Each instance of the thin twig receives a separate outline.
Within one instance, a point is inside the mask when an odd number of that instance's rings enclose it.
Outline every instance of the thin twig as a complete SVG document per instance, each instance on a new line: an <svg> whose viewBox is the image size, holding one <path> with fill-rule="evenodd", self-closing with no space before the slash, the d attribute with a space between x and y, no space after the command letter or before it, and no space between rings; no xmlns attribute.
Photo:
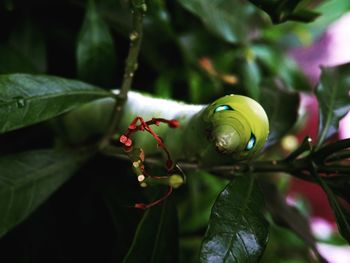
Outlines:
<svg viewBox="0 0 350 263"><path fill-rule="evenodd" d="M265 173L282 172L289 173L298 178L308 181L313 181L313 178L309 174L309 170L311 158L309 156L291 161L282 160L260 161L256 161L248 163L243 162L230 165L225 165L209 167L201 166L197 163L183 162L178 163L181 168L188 171L207 170L205 171L211 172L222 178L231 179L238 174L249 172L260 173ZM328 165L319 164L317 169L320 174L350 174L350 166L345 164L343 165L338 164ZM120 148L111 147L102 152L103 154L116 157L117 159L129 160L128 156L122 153ZM146 164L157 166L163 166L164 163L160 157L148 157L144 160Z"/></svg>
<svg viewBox="0 0 350 263"><path fill-rule="evenodd" d="M333 162L342 160L350 158L350 150L342 150L344 151L340 151L331 155L325 159L325 162Z"/></svg>
<svg viewBox="0 0 350 263"><path fill-rule="evenodd" d="M134 75L135 72L138 66L137 62L142 40L143 32L143 18L147 8L145 0L131 0L132 10L132 14L133 19L132 26L132 30L129 36L130 41L130 45L129 52L127 57L125 66L123 79L119 94L116 97L115 105L113 110L109 127L106 132L100 143L99 148L102 149L108 145L110 139L114 134L117 129L121 119L125 103L127 99L127 94L131 87Z"/></svg>
<svg viewBox="0 0 350 263"><path fill-rule="evenodd" d="M331 144L329 144L327 145L315 152L314 156L317 164L324 161L330 155L345 149L350 147L350 139L343 139Z"/></svg>

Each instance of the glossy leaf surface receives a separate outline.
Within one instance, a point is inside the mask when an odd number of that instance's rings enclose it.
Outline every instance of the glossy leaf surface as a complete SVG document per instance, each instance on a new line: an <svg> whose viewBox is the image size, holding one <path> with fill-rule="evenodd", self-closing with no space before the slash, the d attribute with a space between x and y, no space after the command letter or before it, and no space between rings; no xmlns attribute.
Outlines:
<svg viewBox="0 0 350 263"><path fill-rule="evenodd" d="M298 93L287 91L284 87L283 83L277 80L272 81L266 81L263 85L261 97L261 103L267 114L269 119L270 131L268 139L267 145L271 145L281 138L292 129L296 122L298 117L298 112L299 102L300 98Z"/></svg>
<svg viewBox="0 0 350 263"><path fill-rule="evenodd" d="M178 232L176 208L170 200L166 200L161 204L147 209L137 228L133 242L126 256L123 261L124 263L133 262L177 262L178 252Z"/></svg>
<svg viewBox="0 0 350 263"><path fill-rule="evenodd" d="M79 81L66 79L58 77L23 74L10 74L8 75L0 75L0 133L2 133L20 128L40 122L54 117L70 110L76 107L99 98L110 96L110 93L93 86Z"/></svg>
<svg viewBox="0 0 350 263"><path fill-rule="evenodd" d="M317 146L321 146L323 142L337 131L340 119L347 114L350 109L350 64L345 64L340 66L328 68L322 68L322 72L320 81L316 89L316 95L318 100L320 111L319 116L318 139Z"/></svg>
<svg viewBox="0 0 350 263"><path fill-rule="evenodd" d="M256 8L245 1L235 0L230 1L224 0L214 0L210 1L202 0L179 0L180 4L188 10L200 18L207 28L212 32L223 39L231 43L241 42L249 38L249 31L257 28L257 25L264 26L263 20L258 16Z"/></svg>
<svg viewBox="0 0 350 263"><path fill-rule="evenodd" d="M315 12L308 9L298 8L298 6L305 0L298 0L294 1L286 0L249 0L253 3L258 7L265 11L269 15L271 19L274 24L282 23L289 20L292 20L304 22L310 22L316 19L320 15Z"/></svg>
<svg viewBox="0 0 350 263"><path fill-rule="evenodd" d="M94 0L89 0L87 3L87 9L83 24L79 34L77 46L77 69L79 78L85 81L99 85L104 85L109 86L113 84L116 61L116 56L114 48L114 44L112 36L107 25L100 14Z"/></svg>
<svg viewBox="0 0 350 263"><path fill-rule="evenodd" d="M266 202L266 206L267 210L270 214L275 224L290 230L298 236L304 241L306 245L310 247L320 260L322 262L324 262L322 257L319 253L316 246L316 240L311 231L310 224L306 216L301 213L295 206L290 205L286 202L286 198L279 190L276 185L272 183L267 181L260 182L260 183Z"/></svg>
<svg viewBox="0 0 350 263"><path fill-rule="evenodd" d="M341 235L346 239L349 244L350 242L350 214L340 203L333 191L322 178L318 175L314 165L314 167L312 173L312 174L314 178L319 184L322 188L327 196L329 203L332 208L337 221L338 229Z"/></svg>
<svg viewBox="0 0 350 263"><path fill-rule="evenodd" d="M246 175L235 178L220 194L213 207L208 228L203 241L201 251L200 262L257 262L261 256L267 243L268 231L268 224L263 215L262 211L264 203L260 190L252 177Z"/></svg>
<svg viewBox="0 0 350 263"><path fill-rule="evenodd" d="M38 151L23 152L0 157L0 212L1 216L0 221L0 237L7 233L12 228L24 220L57 189L78 169L80 164L88 155L85 153L63 152L57 152L53 150L36 150Z"/></svg>

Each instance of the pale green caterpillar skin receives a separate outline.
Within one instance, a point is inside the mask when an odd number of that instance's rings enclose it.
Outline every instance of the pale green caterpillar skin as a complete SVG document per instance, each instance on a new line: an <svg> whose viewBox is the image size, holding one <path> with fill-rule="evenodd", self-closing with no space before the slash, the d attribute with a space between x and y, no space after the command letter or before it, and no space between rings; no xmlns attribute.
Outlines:
<svg viewBox="0 0 350 263"><path fill-rule="evenodd" d="M269 130L268 118L263 108L254 100L244 96L236 95L229 95L218 99L209 105L191 105L167 100L148 97L136 92L129 92L122 119L118 132L122 134L126 131L129 124L137 115L149 121L152 117L179 120L180 127L173 129L162 123L159 127L153 125L154 131L161 137L175 161L183 160L196 162L206 165L223 164L252 158L262 149L266 141ZM63 123L66 128L68 137L71 142L80 143L94 136L100 136L106 131L114 105L114 100L110 98L99 100L88 104L66 115L63 119ZM139 132L132 136L135 147L142 147L147 155L161 153L157 146L156 142L147 132Z"/></svg>

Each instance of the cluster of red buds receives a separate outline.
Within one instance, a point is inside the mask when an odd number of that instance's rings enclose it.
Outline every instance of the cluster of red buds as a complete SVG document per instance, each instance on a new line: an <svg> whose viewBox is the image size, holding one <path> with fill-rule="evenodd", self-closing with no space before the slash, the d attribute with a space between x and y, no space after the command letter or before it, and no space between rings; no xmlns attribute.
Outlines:
<svg viewBox="0 0 350 263"><path fill-rule="evenodd" d="M138 131L145 131L149 133L154 137L157 142L159 148L163 149L167 156L167 160L166 165L168 171L172 169L173 163L170 154L165 145L163 141L153 130L149 125L154 125L158 126L162 123L166 123L169 127L174 128L179 127L179 122L176 120L169 120L161 118L153 118L149 121L145 121L142 117L137 116L133 120L128 127L127 132L119 137L119 141L124 145L124 149L127 153L132 150L133 143L131 138L130 138L132 134ZM140 122L140 124L136 123Z"/></svg>
<svg viewBox="0 0 350 263"><path fill-rule="evenodd" d="M147 186L146 179L151 179L162 180L169 177L173 172L174 166L169 152L163 141L153 130L150 126L153 125L159 126L162 123L166 123L169 127L174 128L179 127L179 122L176 120L169 120L162 118L153 118L149 121L145 121L142 117L137 116L133 120L128 127L127 131L119 137L119 142L123 144L124 150L129 156L133 163L133 168L138 176L138 180L143 188ZM142 149L133 149L133 142L130 136L139 131L145 131L151 134L152 136L157 142L158 147L164 151L167 157L166 166L168 177L164 177L150 176L145 170L144 161L145 157ZM168 190L166 194L161 198L149 204L138 203L133 206L140 209L146 209L150 207L158 204L165 200L172 192L173 186L170 185ZM137 151L135 156L135 151Z"/></svg>

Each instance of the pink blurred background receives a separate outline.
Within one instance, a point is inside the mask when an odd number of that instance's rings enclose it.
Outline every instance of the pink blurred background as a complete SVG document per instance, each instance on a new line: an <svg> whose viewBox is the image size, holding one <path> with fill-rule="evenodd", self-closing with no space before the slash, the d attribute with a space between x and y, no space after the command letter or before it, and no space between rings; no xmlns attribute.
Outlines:
<svg viewBox="0 0 350 263"><path fill-rule="evenodd" d="M309 78L313 86L317 85L320 75L320 66L333 66L350 62L350 12L328 27L327 31L316 41L310 47L303 47L292 50L290 54L302 68ZM311 222L313 231L316 236L324 235L336 231L335 218L325 195L318 185L313 184L297 179L293 179L290 186L290 199L301 194L309 200L311 207L312 218ZM317 135L318 117L318 108L317 101L314 96L302 94L301 109L307 113L305 125L298 135L299 142L308 134L314 141ZM350 246L345 246L337 247L319 243L318 247L322 255L327 258L329 262L340 263L350 263ZM350 138L350 112L341 120L339 130L338 139Z"/></svg>

